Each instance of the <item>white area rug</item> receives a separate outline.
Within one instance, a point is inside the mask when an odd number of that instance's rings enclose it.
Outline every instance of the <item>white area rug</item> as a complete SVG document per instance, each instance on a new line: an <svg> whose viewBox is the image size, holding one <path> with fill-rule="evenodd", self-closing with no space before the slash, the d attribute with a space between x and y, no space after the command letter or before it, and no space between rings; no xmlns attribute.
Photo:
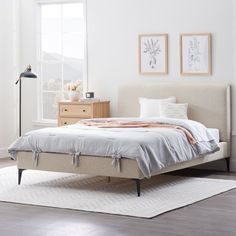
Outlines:
<svg viewBox="0 0 236 236"><path fill-rule="evenodd" d="M17 184L17 171L16 167L9 167L0 169L0 201L12 202L26 204L54 207L96 212L124 215L139 217L150 218L168 211L182 207L232 189L236 187L236 181L215 179L184 177L163 175L155 177L149 180L143 180L141 183L141 197L137 197L135 183L130 180L112 178L109 184L106 177L92 177L90 176L27 170L23 172L22 183L19 187Z"/></svg>

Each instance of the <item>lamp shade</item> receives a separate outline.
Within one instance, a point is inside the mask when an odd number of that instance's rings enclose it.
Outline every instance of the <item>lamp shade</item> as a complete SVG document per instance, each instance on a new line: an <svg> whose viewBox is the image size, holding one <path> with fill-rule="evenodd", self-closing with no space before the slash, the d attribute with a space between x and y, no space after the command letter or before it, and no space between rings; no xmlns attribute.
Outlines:
<svg viewBox="0 0 236 236"><path fill-rule="evenodd" d="M26 71L28 72L23 72L20 74L20 78L24 77L25 78L37 78L37 75L33 74L35 73L30 72Z"/></svg>
<svg viewBox="0 0 236 236"><path fill-rule="evenodd" d="M37 75L31 72L31 65L28 65L28 66L25 71L21 73L18 79L15 83L16 84L18 84L19 81L21 81L21 78L37 78Z"/></svg>
<svg viewBox="0 0 236 236"><path fill-rule="evenodd" d="M25 71L20 74L20 78L24 77L25 78L37 78L37 75L31 72L31 66L29 65Z"/></svg>

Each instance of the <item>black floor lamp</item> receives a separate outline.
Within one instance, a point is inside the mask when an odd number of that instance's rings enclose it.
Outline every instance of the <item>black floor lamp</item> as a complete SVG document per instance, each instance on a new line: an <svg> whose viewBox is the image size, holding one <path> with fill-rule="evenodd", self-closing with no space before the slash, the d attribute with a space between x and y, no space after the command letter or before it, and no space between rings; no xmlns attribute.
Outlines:
<svg viewBox="0 0 236 236"><path fill-rule="evenodd" d="M31 72L31 65L28 65L25 71L20 74L19 78L16 82L15 84L18 84L19 81L19 136L21 136L21 79L24 78L37 78L37 75Z"/></svg>

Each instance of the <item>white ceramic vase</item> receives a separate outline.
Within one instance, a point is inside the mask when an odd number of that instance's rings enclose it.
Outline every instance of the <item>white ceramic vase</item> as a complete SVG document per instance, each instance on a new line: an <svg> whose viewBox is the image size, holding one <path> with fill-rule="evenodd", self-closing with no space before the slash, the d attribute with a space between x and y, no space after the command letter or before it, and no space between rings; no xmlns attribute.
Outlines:
<svg viewBox="0 0 236 236"><path fill-rule="evenodd" d="M69 94L69 99L72 101L79 101L80 95L81 94L77 91L70 91Z"/></svg>

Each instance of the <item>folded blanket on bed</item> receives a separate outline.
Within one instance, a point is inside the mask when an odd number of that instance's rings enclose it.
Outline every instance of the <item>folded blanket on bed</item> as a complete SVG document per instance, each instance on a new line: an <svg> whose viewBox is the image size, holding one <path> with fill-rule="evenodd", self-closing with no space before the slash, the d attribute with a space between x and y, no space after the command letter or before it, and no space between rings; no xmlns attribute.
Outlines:
<svg viewBox="0 0 236 236"><path fill-rule="evenodd" d="M111 157L113 164L122 170L122 166L120 166L120 158L127 158L136 160L139 167L145 177L149 177L160 170L173 164L190 160L201 155L212 153L219 150L219 146L205 126L198 122L189 120L152 118L148 119L140 118L112 118L108 119L84 120L77 124L62 127L52 128L46 128L29 132L16 140L9 148L9 152L12 157L16 159L18 151L32 151L32 156L36 165L40 160L40 152L71 154L72 158L73 164L79 165L79 159L80 155L94 156ZM85 124L103 123L107 122L114 125L118 120L123 124L136 124L140 122L139 127L134 127L116 128L112 127L108 128L84 125ZM188 135L195 141L189 142ZM150 125L140 127L140 123Z"/></svg>
<svg viewBox="0 0 236 236"><path fill-rule="evenodd" d="M88 126L94 126L100 128L167 128L178 129L184 132L190 144L194 144L197 142L196 141L191 133L185 128L177 125L169 124L165 124L157 122L151 121L126 121L118 119L114 120L116 119L94 119L90 120L82 120L77 123Z"/></svg>

